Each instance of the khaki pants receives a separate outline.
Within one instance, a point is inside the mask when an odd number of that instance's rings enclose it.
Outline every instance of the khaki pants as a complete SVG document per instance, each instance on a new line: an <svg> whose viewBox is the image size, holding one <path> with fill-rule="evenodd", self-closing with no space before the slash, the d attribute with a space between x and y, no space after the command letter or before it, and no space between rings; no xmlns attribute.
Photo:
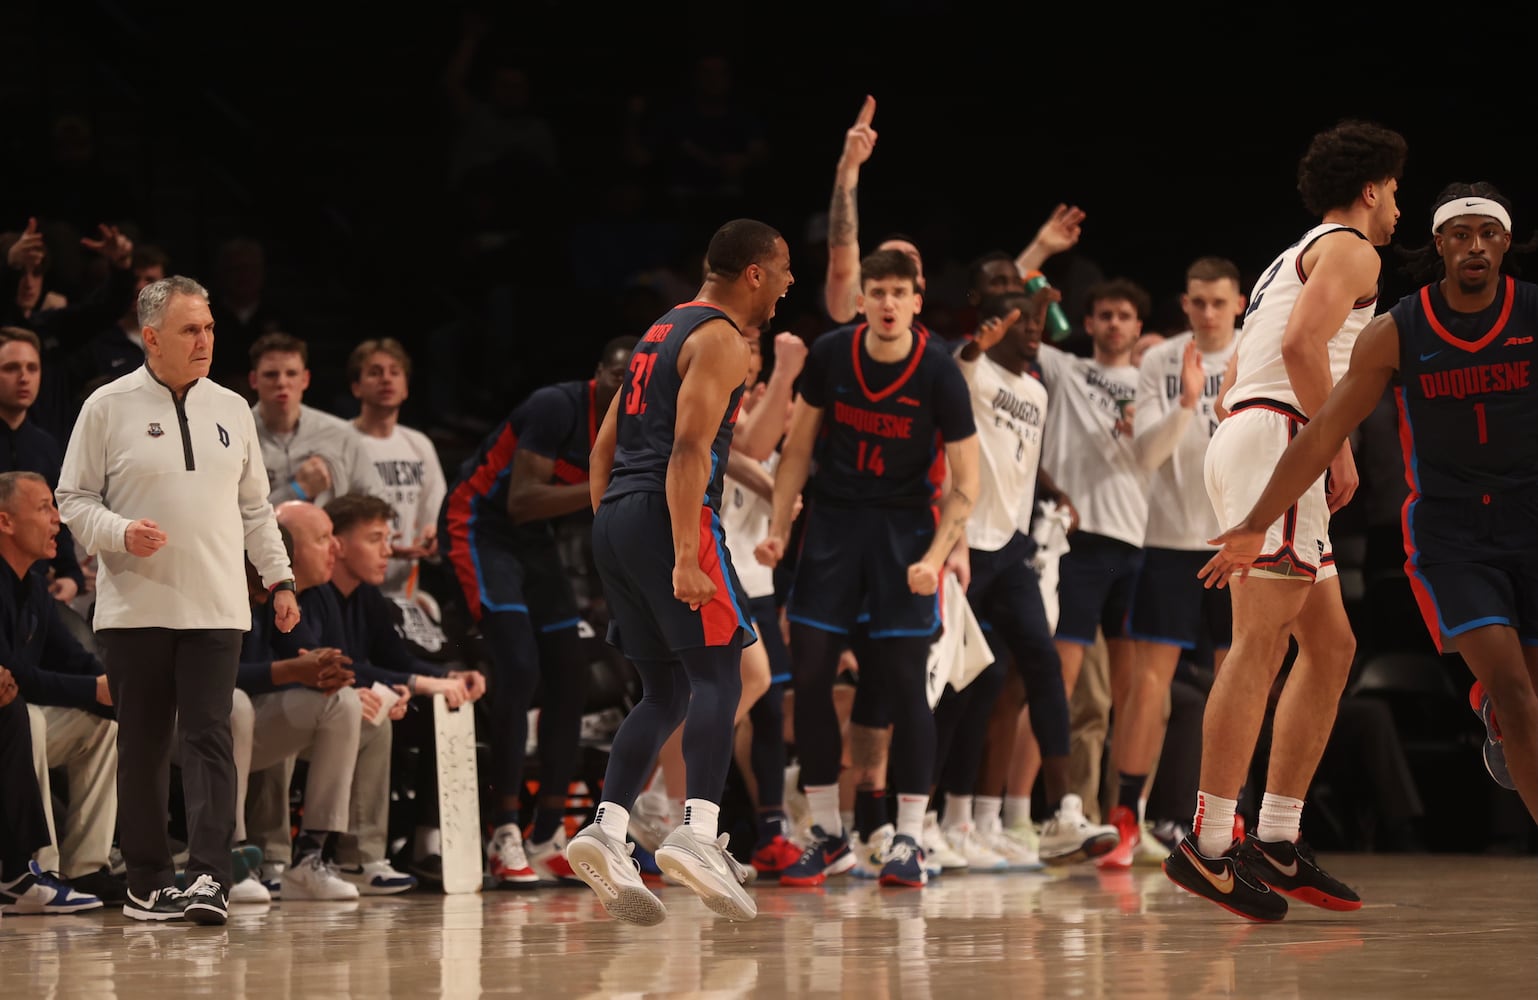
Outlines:
<svg viewBox="0 0 1538 1000"><path fill-rule="evenodd" d="M78 877L108 866L117 818L117 779L118 759L116 722L77 708L28 705L35 768L52 843L37 852L37 862L44 871L58 871L67 878ZM67 776L69 801L61 838L53 814L49 768L63 768Z"/></svg>
<svg viewBox="0 0 1538 1000"><path fill-rule="evenodd" d="M1077 683L1070 699L1070 791L1081 796L1085 818L1099 824L1102 813L1102 779L1105 749L1109 733L1112 702L1109 659L1103 634L1097 633L1095 645L1087 648Z"/></svg>
<svg viewBox="0 0 1538 1000"><path fill-rule="evenodd" d="M353 773L349 823L338 844L337 859L340 864L350 867L385 860L387 844L393 723L386 718L377 725L362 723L356 766Z"/></svg>
<svg viewBox="0 0 1538 1000"><path fill-rule="evenodd" d="M249 839L262 849L265 860L288 864L292 858L289 825L289 790L296 761L301 758L310 762L304 797L304 829L340 833L348 828L350 792L358 755L362 706L354 689L347 687L330 696L306 687L253 696L254 726L245 809Z"/></svg>

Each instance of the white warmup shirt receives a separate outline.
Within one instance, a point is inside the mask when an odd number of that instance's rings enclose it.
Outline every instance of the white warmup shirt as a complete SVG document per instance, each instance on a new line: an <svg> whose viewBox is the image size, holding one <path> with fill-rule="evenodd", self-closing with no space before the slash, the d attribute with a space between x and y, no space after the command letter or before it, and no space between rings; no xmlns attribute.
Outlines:
<svg viewBox="0 0 1538 1000"><path fill-rule="evenodd" d="M1080 515L1079 530L1117 539L1142 548L1148 515L1147 478L1139 464L1130 435L1125 436L1115 427L1125 406L1134 403L1139 373L1133 366L1106 366L1043 344L1037 357L1052 401L1052 415L1048 421L1042 462L1055 483L1067 496Z"/></svg>
<svg viewBox="0 0 1538 1000"><path fill-rule="evenodd" d="M1231 411L1236 403L1260 397L1300 407L1282 357L1282 341L1289 317L1307 279L1300 271L1301 256L1324 234L1350 228L1333 222L1313 227L1297 242L1279 255L1259 280L1250 294L1249 307L1238 340L1238 359L1235 382L1223 404ZM1376 295L1355 303L1342 327L1331 338L1328 345L1332 384L1338 383L1347 370L1357 336L1374 314Z"/></svg>
<svg viewBox="0 0 1538 1000"><path fill-rule="evenodd" d="M446 481L436 449L431 440L420 431L397 424L390 436L381 438L361 432L353 424L353 430L373 471L371 482L361 485L368 492L386 499L394 507L393 545L410 546L429 528L437 525L440 508L446 494ZM405 592L415 568L413 559L391 559L382 590L391 595Z"/></svg>
<svg viewBox="0 0 1538 1000"><path fill-rule="evenodd" d="M720 516L724 538L739 580L749 598L771 596L774 591L773 569L759 562L754 555L755 547L767 537L773 503L729 475L723 477L723 491ZM776 452L762 464L772 477L780 455ZM778 623L763 623L767 628Z"/></svg>
<svg viewBox="0 0 1538 1000"><path fill-rule="evenodd" d="M274 505L299 498L293 486L296 469L312 455L319 455L326 463L331 474L332 488L318 495L302 498L322 506L335 496L351 492L375 492L373 469L358 440L358 434L346 420L329 413L301 404L299 420L291 434L281 435L269 429L264 423L258 407L251 407L268 476L269 498Z"/></svg>
<svg viewBox="0 0 1538 1000"><path fill-rule="evenodd" d="M972 549L991 552L1000 550L1017 532L1028 533L1041 456L1048 401L1047 387L1034 375L1013 373L982 354L974 361L956 360L969 388L979 443L980 465L979 497L967 525L967 542Z"/></svg>
<svg viewBox="0 0 1538 1000"><path fill-rule="evenodd" d="M196 381L180 402L145 366L97 389L83 405L67 447L56 495L61 515L85 550L99 556L94 628L250 629L252 621L244 565L247 552L268 587L293 576L268 496L267 478L251 413L243 397L205 378ZM130 555L125 548L125 528L139 518L153 520L167 534L167 544L147 558Z"/></svg>
<svg viewBox="0 0 1538 1000"><path fill-rule="evenodd" d="M1204 464L1207 447L1218 422L1214 407L1228 361L1234 350L1234 341L1221 351L1202 353L1203 390L1194 410L1181 407L1183 352L1195 335L1188 331L1147 350L1141 364L1134 423L1134 444L1145 469L1149 469L1148 518L1144 547L1183 550L1212 550L1206 541L1220 532L1205 482Z"/></svg>

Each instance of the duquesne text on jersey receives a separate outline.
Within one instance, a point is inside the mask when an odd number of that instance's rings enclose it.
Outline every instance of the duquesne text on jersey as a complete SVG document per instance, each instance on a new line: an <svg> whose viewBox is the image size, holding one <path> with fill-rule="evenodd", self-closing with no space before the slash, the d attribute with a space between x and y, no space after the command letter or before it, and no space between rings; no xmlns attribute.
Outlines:
<svg viewBox="0 0 1538 1000"><path fill-rule="evenodd" d="M912 437L913 418L872 411L835 401L833 416L836 422L850 427L858 432L889 438L908 439Z"/></svg>
<svg viewBox="0 0 1538 1000"><path fill-rule="evenodd" d="M1443 397L1450 397L1460 400L1470 396L1492 393L1518 391L1528 388L1530 381L1530 360L1463 367L1440 372L1423 373L1418 376L1422 393L1427 400Z"/></svg>

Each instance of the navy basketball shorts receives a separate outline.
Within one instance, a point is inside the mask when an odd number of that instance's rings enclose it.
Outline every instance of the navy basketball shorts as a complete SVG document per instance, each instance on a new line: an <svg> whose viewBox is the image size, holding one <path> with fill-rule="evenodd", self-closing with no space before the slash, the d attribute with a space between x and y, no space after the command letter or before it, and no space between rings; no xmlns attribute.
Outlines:
<svg viewBox="0 0 1538 1000"><path fill-rule="evenodd" d="M1538 499L1520 490L1509 493L1450 499L1415 497L1405 507L1403 524L1407 555L1406 573L1430 635L1442 653L1456 652L1458 635L1486 625L1506 625L1515 629L1524 645L1538 645L1538 565L1531 556L1538 548Z"/></svg>
<svg viewBox="0 0 1538 1000"><path fill-rule="evenodd" d="M933 538L936 526L933 508L848 508L823 505L807 508L793 585L788 597L788 617L794 621L829 632L848 635L863 611L869 611L868 636L873 639L933 635L940 625L938 593L921 597L908 590L907 567L923 558Z"/></svg>
<svg viewBox="0 0 1538 1000"><path fill-rule="evenodd" d="M1093 645L1098 627L1108 640L1126 637L1127 619L1143 551L1121 540L1080 530L1069 537L1070 550L1061 557L1059 565L1059 615L1055 638L1084 645Z"/></svg>
<svg viewBox="0 0 1538 1000"><path fill-rule="evenodd" d="M713 598L697 610L673 596L672 574L674 562L671 521L665 495L647 492L627 494L601 503L592 527L593 553L611 615L608 640L631 659L672 660L678 651L703 647L743 647L757 640L747 612L748 599L731 563L718 516L709 506L701 505L699 523L699 564L717 586Z"/></svg>
<svg viewBox="0 0 1538 1000"><path fill-rule="evenodd" d="M1032 565L1037 546L1031 537L1018 532L1002 548L990 551L973 548L969 552L970 576L967 597L974 614L984 629L993 629L997 617L1006 616L1024 623L1031 632L1039 631L1047 642L1053 638L1047 619L1038 576Z"/></svg>
<svg viewBox="0 0 1538 1000"><path fill-rule="evenodd" d="M473 520L466 531L440 531L441 544L463 592L471 617L478 622L490 613L511 612L527 615L536 631L549 632L576 626L580 617L567 569L561 559L554 539L514 543L500 537L478 537Z"/></svg>
<svg viewBox="0 0 1538 1000"><path fill-rule="evenodd" d="M1189 650L1196 648L1204 629L1214 648L1227 650L1232 644L1232 611L1228 588L1206 588L1196 574L1212 557L1213 551L1146 548L1138 575L1129 616L1127 634L1131 639L1175 646Z"/></svg>

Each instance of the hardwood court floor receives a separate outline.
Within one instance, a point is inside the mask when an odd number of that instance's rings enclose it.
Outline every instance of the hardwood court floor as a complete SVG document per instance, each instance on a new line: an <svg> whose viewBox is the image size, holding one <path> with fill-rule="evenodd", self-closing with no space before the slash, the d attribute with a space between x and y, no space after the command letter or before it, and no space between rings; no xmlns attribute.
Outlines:
<svg viewBox="0 0 1538 1000"><path fill-rule="evenodd" d="M1243 921L1177 889L1154 868L1111 876L1078 869L1071 876L952 874L921 890L887 890L841 877L825 890L756 889L760 917L745 925L716 920L686 888L663 887L669 919L649 930L614 923L582 887L447 897L423 893L344 904L293 902L262 908L237 907L227 928L137 924L114 912L65 917L6 917L0 921L0 997L154 998L407 997L471 998L515 994L558 997L796 997L826 995L859 998L1087 997L1125 998L1242 995L1255 998L1532 996L1538 977L1538 858L1350 855L1324 860L1333 871L1360 889L1367 905L1355 914L1335 914L1295 903L1285 922L1262 926Z"/></svg>

